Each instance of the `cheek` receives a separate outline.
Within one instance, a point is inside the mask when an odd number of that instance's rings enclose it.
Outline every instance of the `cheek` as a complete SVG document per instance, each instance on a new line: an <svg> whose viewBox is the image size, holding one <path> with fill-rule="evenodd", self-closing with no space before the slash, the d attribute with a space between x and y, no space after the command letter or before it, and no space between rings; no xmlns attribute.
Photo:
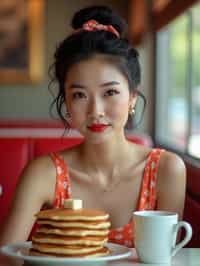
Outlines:
<svg viewBox="0 0 200 266"><path fill-rule="evenodd" d="M125 99L121 99L121 100L117 102L111 106L110 114L111 114L113 118L123 118L128 116L128 101Z"/></svg>
<svg viewBox="0 0 200 266"><path fill-rule="evenodd" d="M73 106L73 104L70 109L71 109L71 114L72 122L74 125L75 126L79 126L85 119L85 107L83 104L82 106L78 105Z"/></svg>
<svg viewBox="0 0 200 266"><path fill-rule="evenodd" d="M72 110L71 113L72 118L74 121L75 122L79 121L80 120L81 120L83 112L81 112L78 110Z"/></svg>

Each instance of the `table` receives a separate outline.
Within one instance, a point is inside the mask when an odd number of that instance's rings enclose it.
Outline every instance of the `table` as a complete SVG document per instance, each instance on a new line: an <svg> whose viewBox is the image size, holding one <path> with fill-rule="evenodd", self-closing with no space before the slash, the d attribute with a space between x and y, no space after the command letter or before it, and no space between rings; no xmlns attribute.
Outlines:
<svg viewBox="0 0 200 266"><path fill-rule="evenodd" d="M176 254L175 257L173 257L171 265L174 266L200 266L200 248L184 248ZM148 266L154 266L162 266L158 264L144 264L139 262L134 248L132 251L132 255L130 258L121 260L98 264L92 264L92 266L98 265L107 266ZM1 254L0 255L0 266L20 266L25 265L23 266L29 265L30 266L32 264L23 264L23 261L19 261L18 259L10 258L7 257ZM166 266L166 264L163 264L163 266ZM66 266L68 266L67 263Z"/></svg>

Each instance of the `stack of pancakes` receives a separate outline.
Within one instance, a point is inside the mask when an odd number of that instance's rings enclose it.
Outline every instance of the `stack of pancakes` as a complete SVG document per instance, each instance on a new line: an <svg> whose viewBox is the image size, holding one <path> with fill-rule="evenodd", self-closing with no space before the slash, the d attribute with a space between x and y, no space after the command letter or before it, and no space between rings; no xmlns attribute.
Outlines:
<svg viewBox="0 0 200 266"><path fill-rule="evenodd" d="M32 247L30 251L30 255L42 256L65 257L96 257L110 254L108 248L104 246L107 243L110 224L108 214L102 211L93 209L69 209L63 208L61 209L41 210L37 215L37 222L40 226L32 238Z"/></svg>

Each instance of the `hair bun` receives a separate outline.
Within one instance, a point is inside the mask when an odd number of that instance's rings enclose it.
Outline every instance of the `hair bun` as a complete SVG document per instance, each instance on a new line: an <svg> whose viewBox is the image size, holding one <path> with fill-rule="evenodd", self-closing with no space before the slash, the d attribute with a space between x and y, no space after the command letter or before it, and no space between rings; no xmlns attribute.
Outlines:
<svg viewBox="0 0 200 266"><path fill-rule="evenodd" d="M106 6L93 6L85 8L84 8L80 10L73 16L71 26L72 24L73 29L77 29L81 28L83 24L89 20L93 19L104 25L112 25L119 33L121 35L126 31L127 27L126 22L119 16L115 13L114 13L112 9Z"/></svg>

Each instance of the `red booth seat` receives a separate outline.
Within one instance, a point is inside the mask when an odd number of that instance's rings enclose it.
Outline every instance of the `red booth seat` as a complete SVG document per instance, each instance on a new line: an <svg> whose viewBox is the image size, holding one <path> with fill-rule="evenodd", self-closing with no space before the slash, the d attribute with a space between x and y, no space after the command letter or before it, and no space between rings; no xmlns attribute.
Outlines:
<svg viewBox="0 0 200 266"><path fill-rule="evenodd" d="M8 212L12 198L15 187L19 176L22 170L27 163L30 159L30 149L29 143L27 139L22 139L15 138L11 139L6 139L0 140L0 183L2 190L2 194L0 197L0 225L5 218Z"/></svg>
<svg viewBox="0 0 200 266"><path fill-rule="evenodd" d="M186 221L192 225L193 234L192 236L192 240L188 243L186 247L200 247L200 203L194 200L191 196L187 194L186 196L184 213L183 220ZM183 232L183 237L185 234L185 232Z"/></svg>
<svg viewBox="0 0 200 266"><path fill-rule="evenodd" d="M58 151L65 148L69 148L82 142L83 140L83 139L76 137L72 138L44 138L32 139L33 145L33 157L36 157L47 154L53 151Z"/></svg>
<svg viewBox="0 0 200 266"><path fill-rule="evenodd" d="M188 222L192 225L193 233L192 240L185 246L188 247L200 247L200 168L196 166L190 161L187 159L185 159L186 168L187 172L187 191L186 195L184 213L183 220L187 221Z"/></svg>

